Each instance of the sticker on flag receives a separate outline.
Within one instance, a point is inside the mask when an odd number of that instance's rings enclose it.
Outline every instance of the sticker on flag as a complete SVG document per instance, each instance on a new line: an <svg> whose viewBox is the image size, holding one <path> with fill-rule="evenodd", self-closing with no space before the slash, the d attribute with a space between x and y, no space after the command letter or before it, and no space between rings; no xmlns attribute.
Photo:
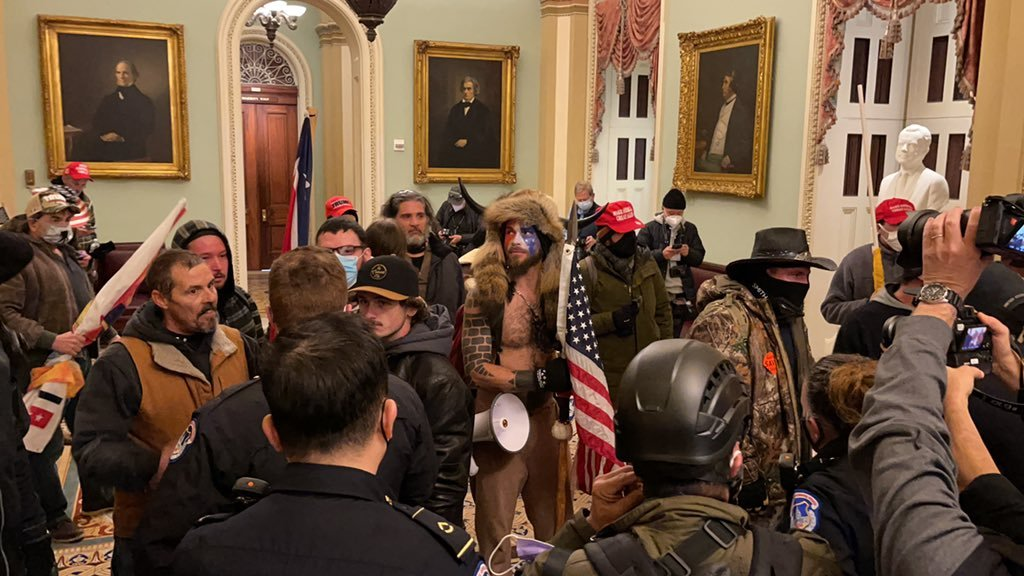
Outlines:
<svg viewBox="0 0 1024 576"><path fill-rule="evenodd" d="M23 398L30 418L30 428L22 439L27 451L34 453L41 453L54 434L56 428L60 422L67 396L68 384L61 381L49 381L36 388L30 389Z"/></svg>

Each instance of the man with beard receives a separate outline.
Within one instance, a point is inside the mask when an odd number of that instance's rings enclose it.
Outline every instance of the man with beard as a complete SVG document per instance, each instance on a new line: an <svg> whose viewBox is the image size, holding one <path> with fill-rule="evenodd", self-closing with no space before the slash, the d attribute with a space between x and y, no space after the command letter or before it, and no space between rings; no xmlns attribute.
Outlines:
<svg viewBox="0 0 1024 576"><path fill-rule="evenodd" d="M770 228L756 232L751 258L734 261L727 266L727 274L717 276L701 285L697 297L698 314L688 338L706 342L721 351L735 366L738 374L751 389L753 409L751 428L742 443L744 461L743 488L739 497L740 505L751 512L751 519L766 527L773 527L786 506L786 495L779 477L779 457L785 453L792 454L798 463L809 457L809 446L801 431L798 387L805 381L813 362L803 315L811 268L835 270L835 263L828 259L811 257L804 230L789 228Z"/></svg>
<svg viewBox="0 0 1024 576"><path fill-rule="evenodd" d="M559 485L557 476L559 447L551 431L556 419L556 408L551 392L563 390L569 380L564 360L552 359L557 348L555 337L560 264L564 233L555 203L540 191L520 190L498 199L485 211L486 240L473 267L474 286L466 302L462 344L466 372L477 389L476 412L487 410L498 393L511 393L521 398L530 416L530 435L522 451L511 455L493 442L476 443L473 456L480 470L471 485L477 507L476 528L482 554L486 559L497 548L500 540L511 531L516 503L521 492L536 537L544 541L553 536L557 527L557 497L560 489L566 494L567 513L572 513L568 485ZM491 568L500 571L509 567L510 552L507 542L496 552Z"/></svg>
<svg viewBox="0 0 1024 576"><path fill-rule="evenodd" d="M256 343L235 329L218 324L216 287L213 273L198 255L172 248L155 258L145 279L152 291L150 300L129 321L121 341L106 349L92 368L79 403L72 449L82 478L115 488L114 521L115 540L111 574L120 576L134 574L130 545L132 538L151 490L157 486L166 468L178 438L185 429L194 410L217 396L222 390L251 378L256 372Z"/></svg>
<svg viewBox="0 0 1024 576"><path fill-rule="evenodd" d="M613 406L617 405L617 396L620 379L630 361L649 344L658 340L672 338L672 314L663 278L657 264L648 249L637 246L637 230L643 229L643 224L635 217L632 205L626 201L610 202L597 220L596 242L589 257L581 263L581 272L590 301L593 324Z"/></svg>
<svg viewBox="0 0 1024 576"><path fill-rule="evenodd" d="M151 99L140 91L136 84L139 73L133 62L126 60L120 60L115 65L114 71L116 84L115 90L102 99L94 116L91 129L84 135L83 153L76 159L104 162L142 161L147 155L147 140L154 130L154 107Z"/></svg>
<svg viewBox="0 0 1024 576"><path fill-rule="evenodd" d="M464 281L457 254L434 233L435 219L432 207L428 199L417 191L403 190L392 195L381 208L382 217L395 219L405 232L407 243L407 258L418 271L418 283L420 296L430 305L439 304L446 308L450 318L454 318L465 297Z"/></svg>
<svg viewBox="0 0 1024 576"><path fill-rule="evenodd" d="M249 294L243 289L235 284L231 250L227 238L215 224L201 220L192 220L180 226L173 237L172 248L187 250L200 257L207 265L213 274L217 295L217 308L222 324L229 326L258 341L265 336L262 321L257 305Z"/></svg>

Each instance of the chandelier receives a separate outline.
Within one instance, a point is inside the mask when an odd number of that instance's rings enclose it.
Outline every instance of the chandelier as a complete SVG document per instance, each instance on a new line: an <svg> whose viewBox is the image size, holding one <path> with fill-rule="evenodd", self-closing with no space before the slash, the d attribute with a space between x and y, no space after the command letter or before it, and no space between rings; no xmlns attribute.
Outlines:
<svg viewBox="0 0 1024 576"><path fill-rule="evenodd" d="M293 30L297 29L297 21L306 11L306 7L297 5L289 4L284 0L275 0L256 9L245 25L251 28L257 21L265 28L268 40L272 47L278 30L282 24L287 25L289 29Z"/></svg>
<svg viewBox="0 0 1024 576"><path fill-rule="evenodd" d="M396 5L397 0L347 0L347 2L358 17L359 21L366 27L366 36L369 42L373 42L377 36L376 27L383 23L385 15Z"/></svg>

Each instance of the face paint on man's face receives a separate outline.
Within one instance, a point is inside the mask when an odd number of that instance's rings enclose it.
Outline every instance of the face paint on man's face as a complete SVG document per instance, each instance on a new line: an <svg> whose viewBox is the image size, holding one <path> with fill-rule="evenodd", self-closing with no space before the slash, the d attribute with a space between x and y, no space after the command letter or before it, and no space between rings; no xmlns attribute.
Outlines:
<svg viewBox="0 0 1024 576"><path fill-rule="evenodd" d="M524 227L514 220L505 225L503 243L507 257L511 259L515 257L525 258L536 257L540 252L540 240L537 228L533 226L528 226Z"/></svg>

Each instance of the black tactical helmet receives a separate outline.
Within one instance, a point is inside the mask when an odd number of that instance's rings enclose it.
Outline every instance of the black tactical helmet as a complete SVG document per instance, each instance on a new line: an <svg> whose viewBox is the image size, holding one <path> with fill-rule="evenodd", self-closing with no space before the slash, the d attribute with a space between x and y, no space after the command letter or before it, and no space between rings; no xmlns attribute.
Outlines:
<svg viewBox="0 0 1024 576"><path fill-rule="evenodd" d="M751 405L747 388L725 356L707 344L687 339L672 339L654 342L642 350L628 365L621 380L618 411L615 416L616 452L620 461L632 463L658 463L706 469L723 463L727 465L735 445L743 435L750 418Z"/></svg>

